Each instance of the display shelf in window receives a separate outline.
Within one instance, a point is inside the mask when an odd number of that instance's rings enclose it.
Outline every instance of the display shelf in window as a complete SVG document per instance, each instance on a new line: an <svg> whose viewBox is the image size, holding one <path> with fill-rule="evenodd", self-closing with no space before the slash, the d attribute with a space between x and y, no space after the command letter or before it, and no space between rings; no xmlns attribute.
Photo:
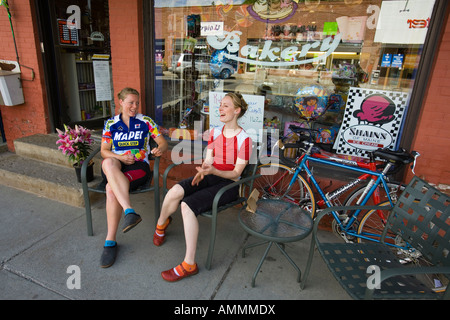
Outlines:
<svg viewBox="0 0 450 320"><path fill-rule="evenodd" d="M63 53L61 57L63 73L66 81L64 83L65 102L71 122L75 122L109 117L112 113L109 101L96 101L96 91L94 77L93 64L91 60L78 60L75 58L80 57L80 53Z"/></svg>

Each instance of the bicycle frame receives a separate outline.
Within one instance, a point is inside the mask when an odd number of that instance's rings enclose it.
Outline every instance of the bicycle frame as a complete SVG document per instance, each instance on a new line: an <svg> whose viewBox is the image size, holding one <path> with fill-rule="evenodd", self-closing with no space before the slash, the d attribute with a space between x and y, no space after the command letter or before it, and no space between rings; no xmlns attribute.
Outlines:
<svg viewBox="0 0 450 320"><path fill-rule="evenodd" d="M332 161L334 163L343 164L345 169L348 169L348 166L361 168L365 169L370 170L370 174L365 173L354 180L341 188L347 189L348 186L350 190L354 185L351 184L355 181L355 185L362 181L366 180L371 177L373 172L377 172L377 165L375 161L365 162L350 160L342 159L340 158L323 155L319 153L315 153L308 157ZM380 203L381 199L380 194L378 188L373 192L373 198L375 203ZM325 201L323 197L322 199L317 202L318 207L325 207ZM331 200L337 196L330 195L330 197L326 196L327 200ZM382 172L386 173L390 166L388 163L389 167ZM301 161L302 157L301 156L298 160L299 163ZM362 203L360 201L363 197L356 203L358 204ZM333 193L340 190L338 189L332 192ZM305 166L309 166L307 161ZM379 217L383 218L382 216Z"/></svg>

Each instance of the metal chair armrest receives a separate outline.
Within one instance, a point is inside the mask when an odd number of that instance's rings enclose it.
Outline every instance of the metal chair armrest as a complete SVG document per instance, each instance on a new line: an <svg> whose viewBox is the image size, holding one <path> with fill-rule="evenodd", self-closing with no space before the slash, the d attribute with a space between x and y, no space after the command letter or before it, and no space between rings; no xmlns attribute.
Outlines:
<svg viewBox="0 0 450 320"><path fill-rule="evenodd" d="M445 274L450 275L450 267L428 266L430 267L424 266L419 267L399 268L385 269L387 270L381 270L380 275L380 283L392 277L403 275L431 274ZM367 288L365 294L365 299L368 300L372 299L374 291L374 289ZM449 286L447 286L444 295L443 299L445 300L450 299L450 293Z"/></svg>
<svg viewBox="0 0 450 320"><path fill-rule="evenodd" d="M168 189L167 188L167 178L171 170L179 165L184 164L186 163L182 162L180 163L173 163L169 165L166 169L163 174L163 191L162 189L163 195L163 199L167 193ZM197 160L204 159L201 157L199 158L191 158L191 160L189 161L193 162Z"/></svg>

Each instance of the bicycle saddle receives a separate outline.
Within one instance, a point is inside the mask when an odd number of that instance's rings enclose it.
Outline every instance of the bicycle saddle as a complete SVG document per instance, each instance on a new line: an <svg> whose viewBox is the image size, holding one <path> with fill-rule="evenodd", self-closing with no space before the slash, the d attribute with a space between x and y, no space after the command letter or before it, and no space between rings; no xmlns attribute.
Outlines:
<svg viewBox="0 0 450 320"><path fill-rule="evenodd" d="M414 161L414 157L408 152L405 149L401 148L397 151L393 151L388 149L381 149L380 147L380 149L373 151L373 155L386 160L398 162L405 164L406 164L410 163Z"/></svg>

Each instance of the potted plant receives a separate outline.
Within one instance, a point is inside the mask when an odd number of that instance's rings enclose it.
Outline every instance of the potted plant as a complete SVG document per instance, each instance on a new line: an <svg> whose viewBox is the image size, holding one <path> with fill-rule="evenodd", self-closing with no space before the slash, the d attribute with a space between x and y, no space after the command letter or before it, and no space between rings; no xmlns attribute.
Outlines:
<svg viewBox="0 0 450 320"><path fill-rule="evenodd" d="M65 132L58 129L56 129L60 138L56 143L63 154L67 156L69 161L75 169L77 174L78 182L81 182L81 167L83 163L89 155L92 150L92 145L94 141L91 137L91 130L88 129L82 126L75 125L75 128L71 128L70 126L64 125ZM93 180L93 161L88 165L87 178L88 182Z"/></svg>

